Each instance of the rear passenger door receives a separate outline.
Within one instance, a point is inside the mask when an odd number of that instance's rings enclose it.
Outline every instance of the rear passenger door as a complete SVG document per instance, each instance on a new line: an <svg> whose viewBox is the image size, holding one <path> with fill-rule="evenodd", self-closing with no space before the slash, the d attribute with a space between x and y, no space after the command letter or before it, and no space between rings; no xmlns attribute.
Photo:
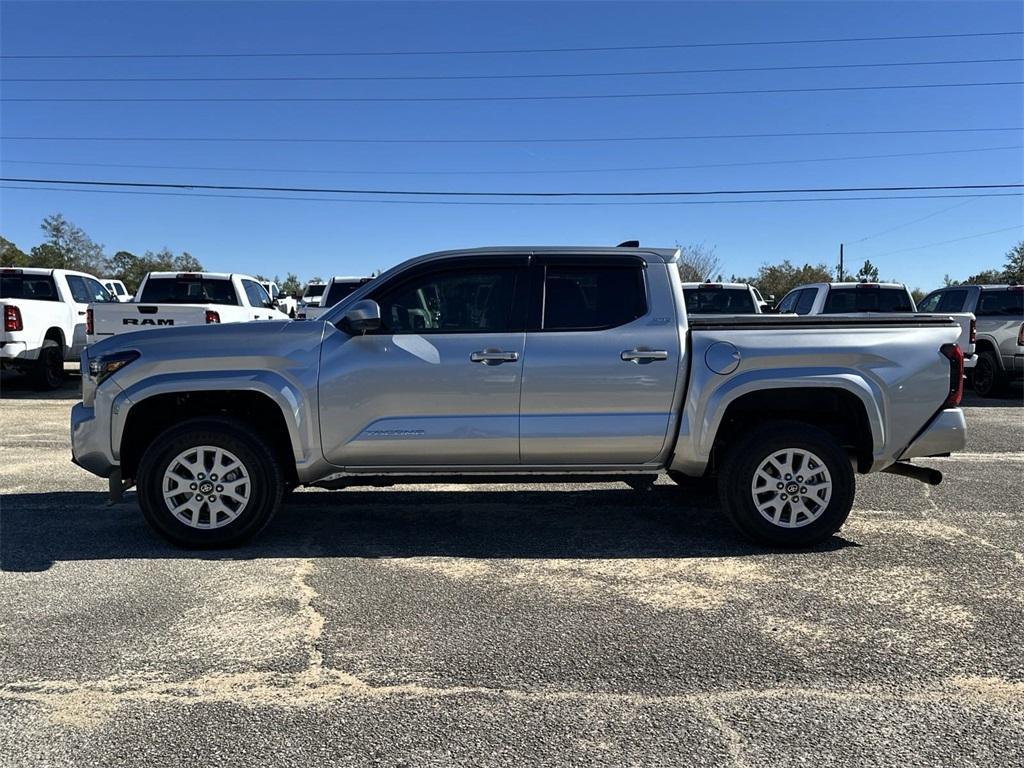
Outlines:
<svg viewBox="0 0 1024 768"><path fill-rule="evenodd" d="M656 460L665 445L679 372L680 344L672 289L664 263L648 265L640 257L535 257L531 269L530 316L526 340L520 415L520 452L523 465L635 465Z"/></svg>

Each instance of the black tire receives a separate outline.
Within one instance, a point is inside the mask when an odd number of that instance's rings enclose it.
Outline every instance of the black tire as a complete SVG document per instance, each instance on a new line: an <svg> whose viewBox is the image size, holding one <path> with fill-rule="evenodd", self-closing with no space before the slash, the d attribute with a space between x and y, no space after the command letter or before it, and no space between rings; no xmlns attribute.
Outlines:
<svg viewBox="0 0 1024 768"><path fill-rule="evenodd" d="M159 534L175 545L192 549L229 547L237 545L255 536L267 526L280 506L285 486L282 470L271 447L264 438L239 421L227 418L196 418L170 428L154 439L144 454L138 469L136 481L139 503L146 520ZM178 519L164 499L163 488L164 475L173 460L191 447L210 446L228 451L238 459L249 478L248 499L238 516L218 528L195 528ZM211 514L207 506L207 524Z"/></svg>
<svg viewBox="0 0 1024 768"><path fill-rule="evenodd" d="M997 397L1004 393L1006 386L1006 379L1001 369L995 353L989 350L980 353L972 374L972 385L976 393L980 396L987 398Z"/></svg>
<svg viewBox="0 0 1024 768"><path fill-rule="evenodd" d="M37 389L46 391L58 389L64 383L63 352L58 342L48 338L44 342L35 365L32 370L32 380Z"/></svg>
<svg viewBox="0 0 1024 768"><path fill-rule="evenodd" d="M726 451L719 475L719 492L721 504L726 517L747 537L757 543L789 548L808 547L826 540L841 528L851 511L855 490L854 473L849 456L832 435L810 424L782 421L769 423L755 429ZM782 504L783 524L776 524L760 513L755 502L752 484L759 469L769 457L786 449L798 449L817 456L830 476L832 485L831 494L823 510L813 501L808 502L817 516L809 522L810 515L794 512L795 507ZM798 498L815 499L805 491L808 485L797 489ZM760 499L771 499L775 490L766 488ZM792 522L794 515L799 527L784 527L785 522ZM790 481L781 476L779 481L787 485L797 480L795 476ZM802 462L798 467L807 468ZM821 469L811 468L812 473Z"/></svg>

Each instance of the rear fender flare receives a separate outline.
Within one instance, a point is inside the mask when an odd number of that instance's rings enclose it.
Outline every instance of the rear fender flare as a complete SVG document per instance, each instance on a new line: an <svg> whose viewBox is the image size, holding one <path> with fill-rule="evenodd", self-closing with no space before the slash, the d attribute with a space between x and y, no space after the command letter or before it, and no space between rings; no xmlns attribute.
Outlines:
<svg viewBox="0 0 1024 768"><path fill-rule="evenodd" d="M781 389L829 388L842 390L856 396L865 409L871 433L873 454L876 459L883 452L886 436L885 396L881 387L855 370L840 368L821 368L810 371L805 368L756 370L732 376L705 395L687 400L683 410L676 450L670 468L694 476L702 475L706 469L724 416L730 405L740 397L758 391Z"/></svg>

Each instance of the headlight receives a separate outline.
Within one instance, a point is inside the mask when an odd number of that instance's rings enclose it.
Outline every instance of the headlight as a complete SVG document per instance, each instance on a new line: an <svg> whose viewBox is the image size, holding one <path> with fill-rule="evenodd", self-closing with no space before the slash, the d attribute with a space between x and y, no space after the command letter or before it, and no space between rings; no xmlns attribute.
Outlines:
<svg viewBox="0 0 1024 768"><path fill-rule="evenodd" d="M115 373L139 357L140 353L136 351L125 351L101 355L89 360L89 377L98 385Z"/></svg>

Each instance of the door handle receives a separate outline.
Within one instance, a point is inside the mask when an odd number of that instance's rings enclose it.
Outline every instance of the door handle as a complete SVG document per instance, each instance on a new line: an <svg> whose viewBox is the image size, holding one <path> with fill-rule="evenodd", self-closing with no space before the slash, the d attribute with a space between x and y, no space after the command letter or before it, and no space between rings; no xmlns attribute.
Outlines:
<svg viewBox="0 0 1024 768"><path fill-rule="evenodd" d="M519 356L517 352L506 352L498 350L486 349L485 350L472 352L470 356L470 361L487 365L496 365L505 362L514 362L518 360Z"/></svg>
<svg viewBox="0 0 1024 768"><path fill-rule="evenodd" d="M634 349L621 352L620 358L624 361L636 363L649 362L668 359L668 352L665 350Z"/></svg>

